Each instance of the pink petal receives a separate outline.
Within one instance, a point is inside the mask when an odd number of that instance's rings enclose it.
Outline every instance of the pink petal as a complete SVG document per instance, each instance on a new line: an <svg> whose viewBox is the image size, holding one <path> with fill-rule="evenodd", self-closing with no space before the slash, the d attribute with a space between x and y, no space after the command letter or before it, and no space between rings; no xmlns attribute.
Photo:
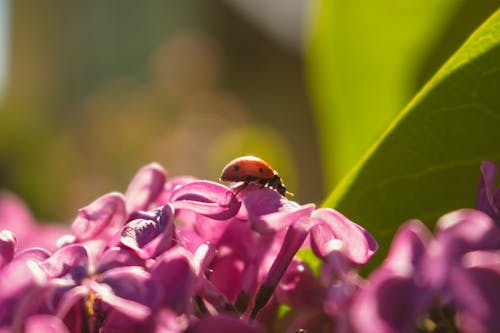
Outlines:
<svg viewBox="0 0 500 333"><path fill-rule="evenodd" d="M174 223L173 225L174 215L173 210L170 204L166 204L161 210L155 210L156 215L142 219L138 219L130 221L125 225L121 233L121 243L136 252L141 259L148 259L157 256L172 245L174 232Z"/></svg>
<svg viewBox="0 0 500 333"><path fill-rule="evenodd" d="M411 220L404 223L398 230L394 238L387 258L384 262L384 266L388 267L402 275L410 276L414 273L414 269L419 266L426 253L426 249L432 237L431 233L423 223L417 220Z"/></svg>
<svg viewBox="0 0 500 333"><path fill-rule="evenodd" d="M287 227L291 225L301 218L310 216L315 208L315 204L306 204L308 205L294 207L293 210L273 212L269 214L259 217L260 223L255 223L252 225L253 229L260 233L275 232L279 230Z"/></svg>
<svg viewBox="0 0 500 333"><path fill-rule="evenodd" d="M134 211L142 210L146 210L150 205L159 195L162 191L166 180L166 173L162 166L157 163L152 163L141 168L136 174L130 183L125 193L126 201L126 209L128 214Z"/></svg>
<svg viewBox="0 0 500 333"><path fill-rule="evenodd" d="M14 235L11 231L7 230L1 230L0 233L0 269L10 262L14 257L16 246L17 241Z"/></svg>
<svg viewBox="0 0 500 333"><path fill-rule="evenodd" d="M115 310L135 320L145 320L151 313L151 309L143 304L120 297L116 295L111 287L105 284L100 284L96 282L92 281L88 281L88 285L89 289L96 293L101 300L105 303L109 305Z"/></svg>
<svg viewBox="0 0 500 333"><path fill-rule="evenodd" d="M304 263L295 261L292 262L279 284L275 292L275 294L280 303L283 303L301 311L320 311L322 306L322 302L325 296L325 288L320 285L320 281L314 275L310 268Z"/></svg>
<svg viewBox="0 0 500 333"><path fill-rule="evenodd" d="M65 292L57 306L57 317L63 318L70 312L71 308L77 304L86 297L89 293L89 289L85 286L77 286L72 288Z"/></svg>
<svg viewBox="0 0 500 333"><path fill-rule="evenodd" d="M185 185L192 182L200 180L191 176L180 176L174 177L169 179L165 184L163 189L159 196L156 199L156 205L161 206L171 202L172 195L176 190Z"/></svg>
<svg viewBox="0 0 500 333"><path fill-rule="evenodd" d="M22 260L26 261L29 260L34 261L38 263L40 263L44 261L51 256L51 253L46 250L47 249L39 248L30 248L20 252L15 256L15 260Z"/></svg>
<svg viewBox="0 0 500 333"><path fill-rule="evenodd" d="M214 219L223 220L228 219L236 215L240 207L241 203L236 200L232 200L233 192L227 187L217 183L208 181L197 181L186 184L175 191L171 196L172 204L175 209L183 209L190 210L202 215L210 217Z"/></svg>
<svg viewBox="0 0 500 333"><path fill-rule="evenodd" d="M244 205L246 215L242 215L241 211L237 217L251 221L263 215L274 213L281 211L282 206L288 201L276 191L268 188L261 188L255 184L249 184L245 190L243 190L239 196Z"/></svg>
<svg viewBox="0 0 500 333"><path fill-rule="evenodd" d="M410 333L415 331L417 321L422 315L430 298L429 294L423 287L419 286L413 281L412 277L406 277L397 275L389 269L383 267L370 275L368 281L362 289L358 293L351 306L351 321L357 332L370 333Z"/></svg>
<svg viewBox="0 0 500 333"><path fill-rule="evenodd" d="M265 306L271 297L278 283L288 267L293 258L299 249L315 223L309 218L308 214L295 216L292 216L296 219L289 222L293 223L288 227L286 234L279 252L271 266L255 297L253 308L251 314L251 318L255 318L258 311Z"/></svg>
<svg viewBox="0 0 500 333"><path fill-rule="evenodd" d="M431 290L421 283L416 283L421 265L426 257L426 248L431 239L431 235L428 229L418 220L412 220L403 224L398 230L394 237L388 257L380 268L373 272L355 298L351 307L351 316L353 325L361 332L374 333L386 333L413 332L417 321L424 312L426 307L432 296Z"/></svg>
<svg viewBox="0 0 500 333"><path fill-rule="evenodd" d="M312 218L317 219L319 223L312 228L311 239L311 246L316 255L324 259L328 254L331 241L342 241L342 251L346 257L356 264L366 264L379 247L374 238L362 227L346 218L344 215L332 209L322 208L312 212Z"/></svg>
<svg viewBox="0 0 500 333"><path fill-rule="evenodd" d="M115 295L121 298L140 303L149 306L155 304L155 298L157 295L157 289L150 282L151 274L145 271L144 267L132 266L128 266L124 267L117 267L109 270L103 273L99 280L100 283L111 287Z"/></svg>
<svg viewBox="0 0 500 333"><path fill-rule="evenodd" d="M87 206L79 210L77 218L73 221L72 229L73 233L79 241L85 241L98 237L106 239L114 235L125 222L125 199L123 195L117 192L113 192L102 196Z"/></svg>
<svg viewBox="0 0 500 333"><path fill-rule="evenodd" d="M35 261L14 259L2 269L0 276L0 326L11 325L14 332L24 324L25 317L37 310L43 302L43 292L47 284L47 276L41 267Z"/></svg>
<svg viewBox="0 0 500 333"><path fill-rule="evenodd" d="M97 268L97 272L101 273L113 268L117 267L128 266L145 266L145 261L139 257L135 252L126 250L122 248L118 247L112 247L105 250L99 260L99 264Z"/></svg>
<svg viewBox="0 0 500 333"><path fill-rule="evenodd" d="M174 312L170 311L167 309L162 309L156 316L156 327L154 333L180 333L184 332L185 326L187 326L187 318L184 318L184 323L181 317L177 316Z"/></svg>
<svg viewBox="0 0 500 333"><path fill-rule="evenodd" d="M467 269L472 268L484 268L491 269L495 271L500 275L500 249L494 250L482 251L483 250L469 252L463 256L462 261L463 266Z"/></svg>
<svg viewBox="0 0 500 333"><path fill-rule="evenodd" d="M437 288L444 287L451 273L453 266L460 265L463 255L471 251L497 249L500 243L500 229L489 216L480 211L471 209L460 209L447 214L441 217L436 224L436 231L435 240L430 243L428 249L428 258L425 271L427 276L432 284Z"/></svg>
<svg viewBox="0 0 500 333"><path fill-rule="evenodd" d="M163 299L162 304L173 310L179 314L189 312L191 304L191 299L194 293L196 284L196 277L194 273L194 268L191 262L192 258L190 253L179 247L175 247L170 249L157 259L151 271L152 279L163 291Z"/></svg>
<svg viewBox="0 0 500 333"><path fill-rule="evenodd" d="M204 300L211 304L217 311L222 312L237 312L233 305L231 301L221 292L220 288L217 288L212 282L205 279L200 279L197 294L201 296Z"/></svg>
<svg viewBox="0 0 500 333"><path fill-rule="evenodd" d="M50 257L41 264L41 265L50 277L62 277L69 273L71 273L75 279L80 279L87 275L88 272L89 260L88 254L86 248L80 244L74 244L62 248L57 251Z"/></svg>
<svg viewBox="0 0 500 333"><path fill-rule="evenodd" d="M496 332L500 326L500 316L498 316L498 310L500 307L500 250L494 251L478 251L470 252L464 256L463 261L465 268L464 270L460 269L454 270L450 277L452 289L458 310L458 315L459 327L465 332L483 333Z"/></svg>
<svg viewBox="0 0 500 333"><path fill-rule="evenodd" d="M69 333L68 329L60 319L54 316L50 315L34 315L27 318L25 326L25 333L37 333L41 332L48 333Z"/></svg>

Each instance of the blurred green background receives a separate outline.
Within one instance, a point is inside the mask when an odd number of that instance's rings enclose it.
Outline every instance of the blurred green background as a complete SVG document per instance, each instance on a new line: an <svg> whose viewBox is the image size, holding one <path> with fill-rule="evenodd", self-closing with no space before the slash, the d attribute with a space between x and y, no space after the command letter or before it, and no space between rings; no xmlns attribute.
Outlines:
<svg viewBox="0 0 500 333"><path fill-rule="evenodd" d="M255 6L237 1L56 1L2 1L3 29L7 33L6 52L7 73L0 109L0 187L14 191L26 200L38 218L69 221L78 209L107 191L123 191L135 172L142 164L159 161L171 176L187 174L216 181L222 168L229 160L244 154L255 154L267 160L281 175L297 200L318 202L325 196L321 174L317 136L314 128L311 104L308 98L302 52L303 26L307 2L293 1Z"/></svg>
<svg viewBox="0 0 500 333"><path fill-rule="evenodd" d="M10 189L24 198L39 219L71 220L77 209L105 192L124 189L136 170L145 163L158 160L171 176L185 174L215 180L226 162L239 155L254 154L263 157L277 169L298 201L320 203L380 135L399 111L481 22L499 6L498 0L376 0L368 0L184 1L70 1L0 0L1 30L6 39L2 46L4 71L0 88L0 188Z"/></svg>

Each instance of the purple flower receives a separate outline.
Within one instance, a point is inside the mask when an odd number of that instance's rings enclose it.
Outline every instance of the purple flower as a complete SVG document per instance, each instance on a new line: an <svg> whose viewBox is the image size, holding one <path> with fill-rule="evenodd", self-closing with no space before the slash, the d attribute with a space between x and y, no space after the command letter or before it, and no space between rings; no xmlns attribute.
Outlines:
<svg viewBox="0 0 500 333"><path fill-rule="evenodd" d="M305 263L293 261L278 287L276 295L279 302L290 306L292 310L288 315L289 322L286 332L295 332L300 329L317 332L351 332L352 328L349 322L348 314L353 298L358 290L362 280L353 266L340 250L340 246L335 250L331 250L321 268L320 276L316 277Z"/></svg>
<svg viewBox="0 0 500 333"><path fill-rule="evenodd" d="M458 319L459 325L466 332L495 332L500 326L500 320L498 317L498 310L500 306L500 291L499 287L500 279L500 252L498 249L494 251L473 251L466 254L463 258L463 273L456 276L451 276L451 286L455 296L459 315Z"/></svg>
<svg viewBox="0 0 500 333"><path fill-rule="evenodd" d="M243 209L234 217L220 221L214 220L215 215L209 216L194 216L185 212L179 215L180 222L177 238L180 243L193 252L206 242L212 245L215 252L206 263L206 280L201 282L202 292L218 303L211 305L222 311L230 309L228 302L232 303L241 313L245 313L255 296L252 318L267 303L276 285L291 259L302 244L309 231L308 218L314 207L294 205L292 209L286 200L282 200L282 196L273 190L250 187L240 193L241 200L231 200L232 194L225 197L226 203L232 202ZM263 202L258 206L257 201Z"/></svg>
<svg viewBox="0 0 500 333"><path fill-rule="evenodd" d="M125 195L117 192L113 192L102 196L87 206L79 210L77 216L72 225L72 231L77 242L83 242L89 240L100 239L107 243L122 228L130 215L137 211L148 209L152 205L156 206L155 201L160 195L163 189L166 179L166 174L162 167L155 163L152 163L141 168L136 174L127 189Z"/></svg>
<svg viewBox="0 0 500 333"><path fill-rule="evenodd" d="M482 176L480 180L477 198L476 207L479 210L487 214L500 226L500 187L496 187L496 183L498 171L498 166L493 162L485 161L481 163L481 170Z"/></svg>
<svg viewBox="0 0 500 333"><path fill-rule="evenodd" d="M231 190L224 186L212 182L200 181L190 178L174 179L165 183L166 175L162 168L155 162L140 169L135 176L124 195L117 192L106 194L80 210L72 226L75 242L86 242L90 240L100 240L104 243L98 246L116 246L120 244L136 252L141 258L146 259L158 255L172 245L174 238L174 228L173 223L174 215L180 215L187 211L192 216L202 215L218 219L224 219L234 216L239 208L239 204L227 205L232 194Z"/></svg>
<svg viewBox="0 0 500 333"><path fill-rule="evenodd" d="M273 220L277 217L282 219L285 218L293 222L287 229L280 249L259 288L255 296L252 311L249 318L255 318L258 311L264 307L271 297L275 289L296 253L302 245L311 230L314 226L314 220L310 218L314 205L307 205L302 208L292 212L276 213L266 216L267 221Z"/></svg>
<svg viewBox="0 0 500 333"><path fill-rule="evenodd" d="M167 309L181 315L190 313L191 300L198 288L189 252L182 254L182 249L174 246L177 241L173 221L175 215L216 219L230 218L236 214L240 203L229 204L233 192L226 187L215 183L184 178L185 182L174 179L172 186L169 182L164 184L165 178L159 166L152 164L141 169L135 177L124 196L119 193L111 193L103 196L81 210L73 224L74 244L65 246L41 264L56 291L51 301L56 315L62 318L74 329L82 325L91 329L101 327L105 331L120 328L121 332L126 328L131 331L142 329L149 330L151 321L145 326L139 322ZM179 281L187 283L186 288L180 288ZM169 201L159 204L160 197ZM83 309L77 310L82 304L86 304ZM151 209L147 211L135 209ZM155 259L149 263L144 261Z"/></svg>
<svg viewBox="0 0 500 333"><path fill-rule="evenodd" d="M50 296L46 299L53 314L62 319L72 331L77 331L82 327L91 332L101 327L105 318L125 317L130 321L135 322L144 320L152 313L149 303L154 297L154 291L150 282L151 277L144 267L130 265L134 260L123 261L121 265L110 266L107 256L117 257L116 249L110 249L111 255L106 252L95 257L82 244L74 244L63 247L40 264L49 278L49 283L53 291ZM106 269L100 266L100 258L108 260L103 260Z"/></svg>
<svg viewBox="0 0 500 333"><path fill-rule="evenodd" d="M352 325L360 332L401 333L414 331L416 326L431 298L431 290L423 284L420 268L431 236L429 232L421 222L415 220L408 222L401 226L395 236L387 258L379 269L372 273L360 292L356 296L351 309Z"/></svg>
<svg viewBox="0 0 500 333"><path fill-rule="evenodd" d="M300 329L317 332L350 332L351 328L348 319L347 313L353 297L358 290L361 280L355 269L359 264L367 262L377 249L377 244L371 235L358 225L352 222L336 211L331 209L317 209L310 214L311 226L311 247L323 262L320 277L315 277L305 263L293 261L277 289L277 298L279 302L291 306L292 310L289 314L290 322L286 332L294 332Z"/></svg>
<svg viewBox="0 0 500 333"><path fill-rule="evenodd" d="M9 327L13 332L22 331L24 324L24 320L30 315L42 309L44 304L43 295L47 290L48 282L48 278L44 271L40 266L40 263L45 257L42 252L26 250L26 252L18 254L15 258L3 267L0 271L0 328Z"/></svg>
<svg viewBox="0 0 500 333"><path fill-rule="evenodd" d="M56 332L201 332L224 331L259 332L265 327L271 330L278 327L269 322L277 315L280 304L288 304L301 313L283 330L310 329L331 327L344 332L348 327L346 311L360 283L354 267L366 263L377 249L377 244L368 232L332 209L316 209L314 204L302 205L289 200L274 190L251 183L235 197L232 189L217 183L186 177L168 179L162 167L153 163L142 167L133 178L124 194L117 192L105 194L79 210L71 228L72 234L53 241L48 250L41 248L31 248L15 253L17 233L4 230L0 232L0 283L9 288L0 288L0 330L24 331L49 330ZM298 250L310 244L323 264L321 276L317 278L294 258ZM32 222L27 212L11 201L0 201L0 220L8 221L7 228L16 219ZM31 236L24 226L19 232L24 232ZM321 326L312 324L317 318Z"/></svg>
<svg viewBox="0 0 500 333"><path fill-rule="evenodd" d="M432 239L426 228L418 221L407 222L400 229L394 239L388 257L381 267L371 274L366 284L357 296L351 310L352 322L359 332L413 332L418 325L425 331L431 331L436 327L446 327L465 332L496 332L500 324L496 311L500 306L500 299L497 292L500 281L500 268L498 260L498 252L500 248L500 228L496 226L493 220L481 212L470 209L463 209L445 215L436 223L436 235Z"/></svg>
<svg viewBox="0 0 500 333"><path fill-rule="evenodd" d="M435 241L428 246L428 262L424 268L432 286L445 300L452 299L457 312L457 324L465 332L496 332L500 324L500 320L495 309L500 308L499 288L500 282L500 263L497 258L500 250L500 229L490 217L478 211L470 209L464 209L444 215L437 223Z"/></svg>
<svg viewBox="0 0 500 333"><path fill-rule="evenodd" d="M111 286L116 294L129 300L133 300L136 304L123 304L128 311L112 311L106 314L106 319L102 327L102 332L135 332L139 331L150 332L172 326L171 329L180 330L177 324L182 319L187 321L187 315L191 314L191 299L195 293L196 280L191 255L181 248L175 247L167 251L155 261L148 274L140 268L142 279L136 283L130 284L130 280L123 278L130 275L130 267L121 267L118 272L115 268L114 273L108 272L101 282ZM148 310L147 316L140 318L129 314L138 303ZM170 323L164 321L163 314L171 318Z"/></svg>

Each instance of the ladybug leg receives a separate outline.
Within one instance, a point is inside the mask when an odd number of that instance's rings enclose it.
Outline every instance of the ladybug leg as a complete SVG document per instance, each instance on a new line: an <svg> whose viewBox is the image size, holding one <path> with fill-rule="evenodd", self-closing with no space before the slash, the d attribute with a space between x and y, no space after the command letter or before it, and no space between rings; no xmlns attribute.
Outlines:
<svg viewBox="0 0 500 333"><path fill-rule="evenodd" d="M288 195L293 196L293 193L287 191L286 187L283 183L280 177L276 174L268 183L268 187L271 188L275 190L283 196L285 197Z"/></svg>
<svg viewBox="0 0 500 333"><path fill-rule="evenodd" d="M234 200L235 200L237 196L242 190L248 186L249 182L250 181L246 180L244 181L233 187L232 186L233 191L236 190L233 194L230 201L228 205L232 204Z"/></svg>
<svg viewBox="0 0 500 333"><path fill-rule="evenodd" d="M244 182L237 186L233 188L233 190L236 189L236 192L234 192L233 197L235 197L245 188L246 188L249 183L248 181L244 181Z"/></svg>
<svg viewBox="0 0 500 333"><path fill-rule="evenodd" d="M258 183L260 186L260 188L267 187L269 187L269 181L264 179L260 179L258 182Z"/></svg>

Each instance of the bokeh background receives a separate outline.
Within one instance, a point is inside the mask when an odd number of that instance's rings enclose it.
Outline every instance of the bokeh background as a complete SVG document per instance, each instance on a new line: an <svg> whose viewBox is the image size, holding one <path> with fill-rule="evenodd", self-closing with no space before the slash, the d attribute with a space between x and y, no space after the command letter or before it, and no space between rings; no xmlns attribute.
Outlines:
<svg viewBox="0 0 500 333"><path fill-rule="evenodd" d="M231 159L244 154L254 154L265 159L278 171L299 201L318 201L324 197L317 139L306 85L303 56L303 39L307 2L297 1L256 2L257 6L241 1L64 1L18 1L0 0L2 40L2 78L0 112L0 187L15 192L25 199L39 220L70 221L77 210L102 194L114 190L123 191L136 170L145 163L156 161L163 165L170 176L187 174L216 181L223 166Z"/></svg>
<svg viewBox="0 0 500 333"><path fill-rule="evenodd" d="M139 166L154 161L160 162L171 176L188 174L216 181L223 166L234 157L247 154L259 155L277 169L297 201L320 203L368 149L412 97L466 39L500 4L499 0L356 0L267 0L167 1L98 0L76 1L0 0L0 188L16 192L28 203L38 220L71 221L77 210L102 194L114 190L123 191Z"/></svg>

